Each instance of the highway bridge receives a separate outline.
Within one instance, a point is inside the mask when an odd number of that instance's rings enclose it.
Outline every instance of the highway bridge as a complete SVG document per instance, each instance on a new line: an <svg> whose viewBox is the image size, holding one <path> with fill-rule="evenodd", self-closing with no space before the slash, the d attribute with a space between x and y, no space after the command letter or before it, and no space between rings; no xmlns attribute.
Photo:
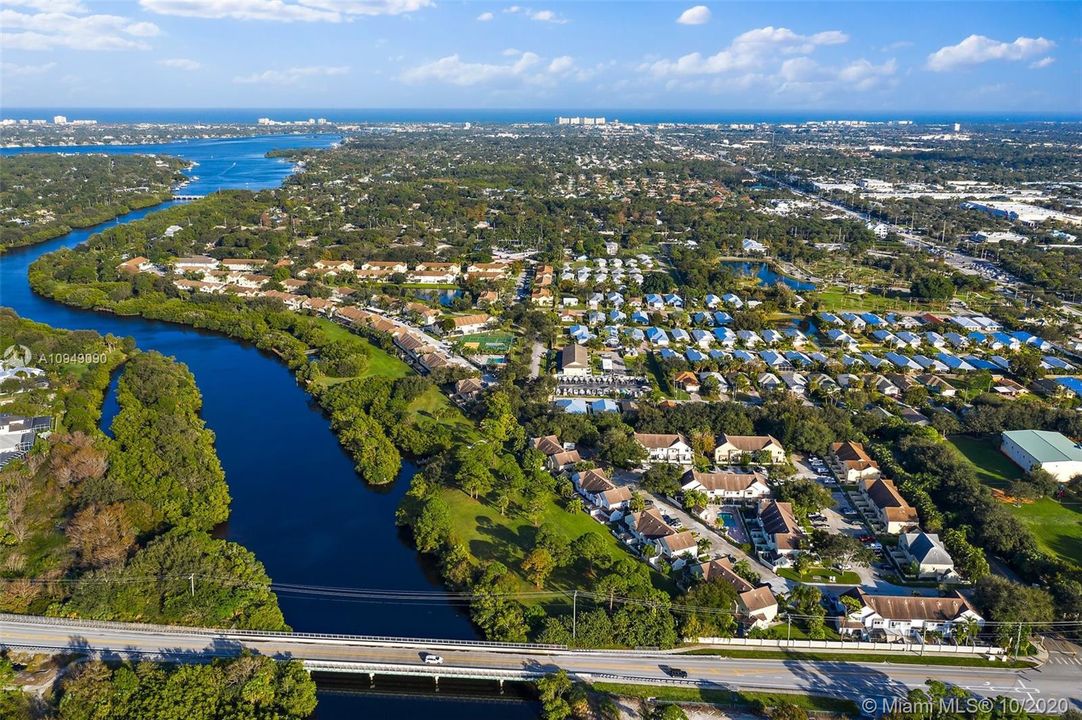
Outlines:
<svg viewBox="0 0 1082 720"><path fill-rule="evenodd" d="M310 671L425 677L506 681L532 680L560 668L582 681L645 684L682 684L742 691L787 691L863 700L902 696L931 677L962 687L982 697L1009 696L1023 702L1063 701L1082 709L1082 665L1049 663L1039 668L929 666L897 663L726 658L717 656L681 654L677 651L573 650L562 646L457 640L203 629L0 614L0 647L25 651L81 653L102 658L142 658L191 663L236 655L245 650L276 658L301 660ZM672 666L687 671L687 680L673 680L666 671ZM422 660L427 653L438 653L443 659L442 664L427 664Z"/></svg>

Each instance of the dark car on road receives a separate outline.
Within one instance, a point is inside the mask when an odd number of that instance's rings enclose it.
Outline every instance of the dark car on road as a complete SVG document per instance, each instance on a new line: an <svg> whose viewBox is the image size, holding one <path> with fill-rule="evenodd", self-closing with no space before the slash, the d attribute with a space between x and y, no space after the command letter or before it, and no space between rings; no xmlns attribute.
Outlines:
<svg viewBox="0 0 1082 720"><path fill-rule="evenodd" d="M663 668L667 675L674 678L679 678L683 679L688 677L687 671L680 668L670 667L666 667L668 668Z"/></svg>

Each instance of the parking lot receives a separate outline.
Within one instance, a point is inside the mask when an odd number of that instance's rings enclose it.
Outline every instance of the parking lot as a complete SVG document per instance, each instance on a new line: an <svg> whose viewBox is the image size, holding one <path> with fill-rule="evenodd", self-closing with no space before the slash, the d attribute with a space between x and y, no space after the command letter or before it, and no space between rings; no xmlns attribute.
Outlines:
<svg viewBox="0 0 1082 720"><path fill-rule="evenodd" d="M646 395L650 389L648 381L642 377L612 374L601 374L597 375L558 377L555 393L557 397L612 397L637 398Z"/></svg>

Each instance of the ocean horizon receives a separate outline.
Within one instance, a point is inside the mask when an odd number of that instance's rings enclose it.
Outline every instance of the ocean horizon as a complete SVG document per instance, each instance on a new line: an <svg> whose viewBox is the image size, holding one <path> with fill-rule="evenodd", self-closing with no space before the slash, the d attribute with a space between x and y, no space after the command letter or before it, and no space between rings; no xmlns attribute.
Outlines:
<svg viewBox="0 0 1082 720"><path fill-rule="evenodd" d="M408 122L431 123L552 123L557 116L605 117L609 121L644 124L668 123L695 124L767 123L772 124L802 123L811 121L848 120L875 122L902 121L931 125L952 124L956 122L983 124L1041 122L1082 123L1082 113L1032 112L870 111L677 109L667 108L646 109L492 108L104 108L55 106L0 109L0 119L44 119L50 121L57 115L64 115L70 120L96 120L100 123L207 124L250 124L264 117L283 122L322 118L335 123L395 123Z"/></svg>

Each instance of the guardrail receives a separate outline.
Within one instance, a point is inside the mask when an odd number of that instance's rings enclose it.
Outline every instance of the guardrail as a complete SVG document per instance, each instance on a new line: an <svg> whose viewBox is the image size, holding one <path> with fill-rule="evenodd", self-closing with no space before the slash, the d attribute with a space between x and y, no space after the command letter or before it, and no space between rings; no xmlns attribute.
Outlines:
<svg viewBox="0 0 1082 720"><path fill-rule="evenodd" d="M994 646L967 646L924 644L909 642L890 643L880 642L812 640L787 640L771 639L702 637L697 639L698 644L706 645L753 649L795 649L903 652L930 654L959 655L1003 655L1004 649Z"/></svg>
<svg viewBox="0 0 1082 720"><path fill-rule="evenodd" d="M544 677L547 673L542 670L520 670L479 668L442 665L418 665L354 662L311 660L304 660L305 668L310 671L409 676L423 676L445 678L527 681Z"/></svg>

